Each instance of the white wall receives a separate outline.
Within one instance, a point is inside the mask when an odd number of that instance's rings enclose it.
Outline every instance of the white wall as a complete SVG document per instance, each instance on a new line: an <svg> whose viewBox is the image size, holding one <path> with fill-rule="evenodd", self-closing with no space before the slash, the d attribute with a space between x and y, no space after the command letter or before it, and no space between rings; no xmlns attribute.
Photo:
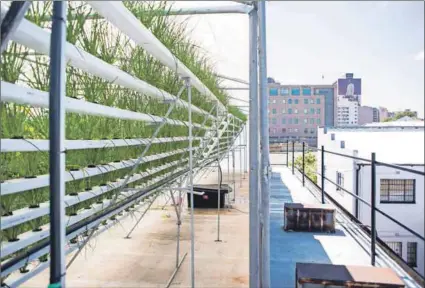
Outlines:
<svg viewBox="0 0 425 288"><path fill-rule="evenodd" d="M378 166L376 170L376 202L377 208L381 210L424 237L424 177L407 172L401 171L389 167ZM424 242L395 223L385 217L376 211L376 216L377 232L379 237L386 242L391 241L402 242L402 248L403 258L406 259L407 251L407 242L418 242L417 258L418 264L417 270L423 275L425 275L424 250ZM416 179L415 200L415 204L388 204L380 203L380 179ZM360 189L361 197L369 202L371 201L371 171L370 166L361 167L360 174ZM364 204L360 204L360 221L369 225L371 222L371 209ZM405 166L418 171L424 171L424 167L417 166L413 167Z"/></svg>
<svg viewBox="0 0 425 288"><path fill-rule="evenodd" d="M351 126L358 125L358 116L359 118L358 112L359 102L355 101L351 101L346 98L342 96L338 96L337 107L337 126ZM347 113L348 119L349 120L343 120L344 116L344 113Z"/></svg>

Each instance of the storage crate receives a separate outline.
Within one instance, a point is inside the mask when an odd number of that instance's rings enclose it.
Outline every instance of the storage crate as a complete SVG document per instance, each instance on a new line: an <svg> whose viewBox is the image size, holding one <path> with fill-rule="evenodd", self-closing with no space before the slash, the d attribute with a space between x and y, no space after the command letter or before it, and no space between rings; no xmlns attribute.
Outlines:
<svg viewBox="0 0 425 288"><path fill-rule="evenodd" d="M214 184L212 185L194 185L192 189L196 192L205 193L202 195L194 194L194 208L218 208L218 189L219 185ZM232 188L226 184L222 184L220 187L220 208L224 208L225 204L225 195L231 192ZM187 193L188 201L188 209L191 205L190 193Z"/></svg>
<svg viewBox="0 0 425 288"><path fill-rule="evenodd" d="M319 204L315 205L311 204L293 203L284 203L284 230L287 231L293 230L294 231L310 231L335 232L335 210L332 206L324 204Z"/></svg>

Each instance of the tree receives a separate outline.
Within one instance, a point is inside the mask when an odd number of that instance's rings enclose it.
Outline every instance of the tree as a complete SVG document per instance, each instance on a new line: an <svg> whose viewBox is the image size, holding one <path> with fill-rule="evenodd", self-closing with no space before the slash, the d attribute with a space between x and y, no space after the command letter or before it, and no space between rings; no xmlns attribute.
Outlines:
<svg viewBox="0 0 425 288"><path fill-rule="evenodd" d="M406 116L409 117L414 118L418 117L417 116L416 112L411 111L407 110L405 111L399 112L398 111L394 117L385 119L383 122L388 122L395 121Z"/></svg>
<svg viewBox="0 0 425 288"><path fill-rule="evenodd" d="M308 177L315 183L317 183L317 176L316 172L317 166L316 154L310 152L305 154L305 172ZM302 154L295 159L295 167L301 171L302 171Z"/></svg>

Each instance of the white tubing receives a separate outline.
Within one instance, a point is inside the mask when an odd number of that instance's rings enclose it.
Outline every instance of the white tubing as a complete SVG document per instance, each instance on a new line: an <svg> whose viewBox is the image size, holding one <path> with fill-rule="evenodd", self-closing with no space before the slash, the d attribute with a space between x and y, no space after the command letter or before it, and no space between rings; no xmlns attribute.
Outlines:
<svg viewBox="0 0 425 288"><path fill-rule="evenodd" d="M67 64L77 68L115 84L131 89L158 99L169 100L178 100L175 96L157 88L135 77L106 62L75 46L67 41L64 48ZM23 19L13 34L11 40L27 47L33 49L37 52L48 56L50 52L50 41L51 35L50 31L43 29L27 20ZM194 112L208 115L212 119L216 118L205 111L194 106ZM179 106L187 108L189 103L179 99L176 104ZM1 6L1 14L3 18L9 8L2 3Z"/></svg>
<svg viewBox="0 0 425 288"><path fill-rule="evenodd" d="M49 186L49 174L45 175L41 175L36 178L28 179L21 179L23 178L8 180L0 185L1 193L2 196L24 191L45 187ZM98 175L120 169L132 167L138 159L132 159L130 160L121 161L116 163L112 162L105 165L99 165L93 168L86 168L82 170L74 171L70 171L65 174L65 182L81 179ZM147 162L156 160L183 153L188 151L188 148L187 148L159 154L147 156L142 158L142 162Z"/></svg>
<svg viewBox="0 0 425 288"><path fill-rule="evenodd" d="M164 65L168 67L183 77L187 77L190 78L191 85L197 89L202 94L207 96L211 101L218 101L220 110L227 110L224 106L208 88L179 60L135 17L136 16L126 8L121 1L87 1L96 11L128 36L150 54L157 59Z"/></svg>
<svg viewBox="0 0 425 288"><path fill-rule="evenodd" d="M140 121L143 121L151 123L158 123L165 122L171 125L188 126L189 122L165 118L158 116L136 112L89 102L88 101L65 97L65 111L70 112L79 113L89 115L120 119ZM11 102L23 105L28 105L39 108L49 108L49 96L48 92L41 91L36 89L25 87L10 83L1 81L1 102ZM205 128L199 124L194 123L193 126L199 128Z"/></svg>
<svg viewBox="0 0 425 288"><path fill-rule="evenodd" d="M152 139L148 138L126 139L90 140L65 140L65 149L68 150L93 149L106 148L123 147L130 146L145 145L151 142L153 144L175 142L187 141L189 137L168 137L166 138L156 138ZM49 151L49 140L31 139L0 139L0 152L26 152ZM194 140L201 140L203 137L195 137Z"/></svg>

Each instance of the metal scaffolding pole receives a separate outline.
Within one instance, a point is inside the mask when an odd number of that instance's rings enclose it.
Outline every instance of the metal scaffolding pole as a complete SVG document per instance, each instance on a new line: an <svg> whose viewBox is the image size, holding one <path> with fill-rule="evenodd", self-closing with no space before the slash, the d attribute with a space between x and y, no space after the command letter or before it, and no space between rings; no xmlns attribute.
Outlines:
<svg viewBox="0 0 425 288"><path fill-rule="evenodd" d="M192 144L193 140L192 133L192 116L191 89L191 85L190 78L185 78L188 95L188 111L189 133L189 188L191 204L190 206L191 212L191 270L191 287L194 288L195 286L195 260L194 256L195 252L194 233L194 204L193 181L193 157Z"/></svg>
<svg viewBox="0 0 425 288"><path fill-rule="evenodd" d="M219 155L220 149L220 144L219 146L220 140L220 135L219 130L221 122L220 120L219 122L219 113L218 104L217 107L216 113L217 121L217 126L216 130L217 136L217 171L218 191L218 196L217 217L217 237L216 242L221 242L220 237L220 210L221 194L220 190L221 186L221 179L219 178L222 178L220 164L220 153Z"/></svg>
<svg viewBox="0 0 425 288"><path fill-rule="evenodd" d="M65 229L66 225L65 220L65 184L64 180L65 164L65 109L66 67L64 48L66 41L66 29L67 1L54 1L53 6L53 17L50 53L51 57L50 66L49 129L49 139L50 151L49 155L50 191L50 229L51 233L50 244L51 257L50 268L50 283L49 287L65 287L65 249L66 233Z"/></svg>
<svg viewBox="0 0 425 288"><path fill-rule="evenodd" d="M268 104L267 81L267 68L266 35L266 5L265 1L260 1L258 5L259 29L259 74L260 90L260 128L261 138L260 142L261 152L261 205L262 229L261 276L261 287L266 288L270 287L270 239L269 235L270 227L269 203L270 191L269 182L271 174L270 168L269 149L269 142L268 117L267 108Z"/></svg>
<svg viewBox="0 0 425 288"><path fill-rule="evenodd" d="M243 173L242 158L242 153L243 153L242 149L244 148L242 142L242 136L240 133L239 138L239 151L240 173L240 177L239 175L240 181L240 187L242 187L242 177ZM243 127L242 129L244 129Z"/></svg>
<svg viewBox="0 0 425 288"><path fill-rule="evenodd" d="M260 236L259 229L259 217L258 213L259 209L259 181L259 141L258 137L259 133L258 117L259 111L258 86L257 42L258 32L258 20L256 3L254 3L254 8L249 14L249 50L250 48L249 65L250 104L249 123L249 164L250 168L249 181L249 263L249 287L260 287L259 266L260 252L259 245Z"/></svg>
<svg viewBox="0 0 425 288"><path fill-rule="evenodd" d="M247 158L248 141L247 136L247 130L248 128L245 124L244 131L244 162L244 178L245 180L245 175L248 171L247 166L248 165Z"/></svg>
<svg viewBox="0 0 425 288"><path fill-rule="evenodd" d="M236 189L235 172L235 147L234 143L237 141L233 137L235 137L235 122L233 117L232 119L232 157L232 175L233 193L233 202L235 202L236 198Z"/></svg>

